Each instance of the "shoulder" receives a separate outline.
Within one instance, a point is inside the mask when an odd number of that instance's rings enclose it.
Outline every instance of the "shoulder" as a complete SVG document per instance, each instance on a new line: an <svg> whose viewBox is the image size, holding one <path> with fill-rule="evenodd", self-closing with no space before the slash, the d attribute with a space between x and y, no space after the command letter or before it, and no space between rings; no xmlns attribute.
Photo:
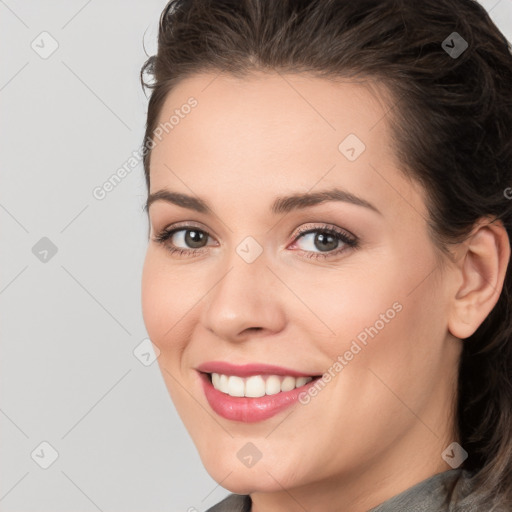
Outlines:
<svg viewBox="0 0 512 512"><path fill-rule="evenodd" d="M454 469L436 474L414 485L377 506L368 512L393 512L397 510L413 510L419 512L454 512L459 509L455 508L461 500L465 498L471 491L471 474L465 470L459 469ZM469 509L465 512L473 512L473 509Z"/></svg>
<svg viewBox="0 0 512 512"><path fill-rule="evenodd" d="M230 494L220 502L215 505L207 510L206 512L250 512L251 506L251 500L249 495Z"/></svg>
<svg viewBox="0 0 512 512"><path fill-rule="evenodd" d="M463 470L452 491L449 511L458 512L481 512L485 511L500 512L510 512L512 505L509 500L508 494L495 493L489 498L489 491L486 491L487 483L476 470L471 471Z"/></svg>
<svg viewBox="0 0 512 512"><path fill-rule="evenodd" d="M483 501L480 492L477 472L458 468L436 474L424 480L386 501L375 508L373 508L368 512L395 512L399 510L421 512L491 512L505 512L510 510L499 505L499 497L496 497L496 503L491 506L482 505Z"/></svg>

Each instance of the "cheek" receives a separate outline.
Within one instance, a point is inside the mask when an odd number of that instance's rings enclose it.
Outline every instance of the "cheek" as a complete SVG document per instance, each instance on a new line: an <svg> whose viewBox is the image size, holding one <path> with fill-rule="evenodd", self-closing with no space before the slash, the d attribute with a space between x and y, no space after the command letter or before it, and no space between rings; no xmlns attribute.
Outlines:
<svg viewBox="0 0 512 512"><path fill-rule="evenodd" d="M383 272L368 283L362 279L358 283L350 279L352 296L339 298L338 319L336 324L336 307L330 307L331 316L325 316L326 323L331 323L338 336L338 344L329 344L328 351L331 360L335 361L340 354L343 358L343 368L336 373L335 385L340 402L345 406L336 411L334 422L349 421L343 417L347 408L353 412L355 418L371 432L382 429L371 419L376 415L385 419L390 427L386 435L392 438L398 430L414 420L404 403L408 404L415 410L421 410L427 403L433 387L432 382L438 382L443 366L443 348L444 334L443 301L434 282L426 280L417 290L413 288L425 277L423 272L414 272L412 266L406 275L403 266L393 271Z"/></svg>
<svg viewBox="0 0 512 512"><path fill-rule="evenodd" d="M154 335L160 331L163 318L160 312L163 296L163 292L158 279L158 273L155 267L155 261L151 254L151 249L148 248L143 267L141 287L141 295L142 313L146 329L153 342L156 343Z"/></svg>
<svg viewBox="0 0 512 512"><path fill-rule="evenodd" d="M385 255L377 255L371 262L367 258L359 257L356 264L348 260L339 269L313 268L308 276L304 275L294 282L294 291L299 298L304 298L309 310L293 319L302 324L304 332L318 332L317 342L322 351L328 354L332 360L349 349L353 340L358 340L360 345L364 346L375 332L384 333L400 314L404 297L401 292L403 277L398 266L385 265ZM305 309L299 303L296 310ZM376 265L375 261L380 261L380 265ZM371 327L376 325L376 330Z"/></svg>
<svg viewBox="0 0 512 512"><path fill-rule="evenodd" d="M421 401L432 377L439 370L444 336L443 299L431 277L424 279L433 265L425 250L421 261L418 256L399 259L390 254L379 254L367 261L353 266L347 263L342 272L316 273L314 286L309 279L302 279L295 289L297 295L308 298L307 303L315 318L308 314L299 319L305 332L318 331L318 347L331 363L331 375L345 375L335 381L343 392L352 393L357 388L359 397L365 396L364 404L375 398L374 402L396 401L392 394L373 372L384 379L391 387L412 398L413 402ZM351 401L354 397L346 396L346 400Z"/></svg>
<svg viewBox="0 0 512 512"><path fill-rule="evenodd" d="M142 275L141 292L142 312L145 325L150 338L162 351L176 338L173 327L184 314L183 307L183 286L179 282L179 274L169 272L169 265L165 264L162 257L153 249L149 247L145 258Z"/></svg>

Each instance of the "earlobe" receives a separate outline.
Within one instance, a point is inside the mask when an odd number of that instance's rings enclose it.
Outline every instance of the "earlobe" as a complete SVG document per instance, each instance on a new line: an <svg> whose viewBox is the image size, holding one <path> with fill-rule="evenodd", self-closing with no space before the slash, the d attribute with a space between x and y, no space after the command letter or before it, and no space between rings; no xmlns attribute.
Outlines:
<svg viewBox="0 0 512 512"><path fill-rule="evenodd" d="M457 270L461 277L458 288L454 291L448 324L449 331L454 336L461 339L467 338L473 334L489 314L497 303L502 290L510 255L510 243L508 235L503 223L499 220L492 222L486 218L478 222L471 235L461 244Z"/></svg>

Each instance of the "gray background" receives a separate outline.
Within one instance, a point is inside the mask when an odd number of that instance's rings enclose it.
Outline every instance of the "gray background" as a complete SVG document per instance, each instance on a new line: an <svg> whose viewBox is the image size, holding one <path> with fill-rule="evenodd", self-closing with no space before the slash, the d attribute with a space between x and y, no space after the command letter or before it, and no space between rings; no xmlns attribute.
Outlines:
<svg viewBox="0 0 512 512"><path fill-rule="evenodd" d="M147 338L141 312L140 282L147 237L147 218L142 209L146 194L142 166L140 162L102 201L93 197L93 189L103 184L139 149L143 135L147 101L139 84L138 71L146 58L143 42L149 55L155 52L159 15L167 0L130 2L119 0L28 1L0 0L1 71L0 76L0 146L2 179L0 209L3 237L0 282L1 319L0 396L0 510L4 512L117 511L203 511L229 493L208 476L171 402L157 365L136 357L133 350ZM512 40L512 0L481 1L507 38ZM48 442L59 456L46 470L40 466L52 462L52 449L40 443ZM59 47L48 57L53 44Z"/></svg>

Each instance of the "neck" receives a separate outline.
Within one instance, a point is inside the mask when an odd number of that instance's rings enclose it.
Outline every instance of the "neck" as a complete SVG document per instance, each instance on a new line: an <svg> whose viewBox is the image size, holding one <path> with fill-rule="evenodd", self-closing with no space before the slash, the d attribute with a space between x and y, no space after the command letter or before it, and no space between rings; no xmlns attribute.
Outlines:
<svg viewBox="0 0 512 512"><path fill-rule="evenodd" d="M274 492L259 492L251 493L252 507L250 512L340 512L365 512L433 475L452 469L441 457L441 453L455 439L453 433L439 436L432 432L427 435L431 442L426 442L426 425L418 421L408 437L398 439L376 458L370 460L356 471L345 472L307 485L289 488ZM439 457L432 457L432 454L439 454Z"/></svg>

